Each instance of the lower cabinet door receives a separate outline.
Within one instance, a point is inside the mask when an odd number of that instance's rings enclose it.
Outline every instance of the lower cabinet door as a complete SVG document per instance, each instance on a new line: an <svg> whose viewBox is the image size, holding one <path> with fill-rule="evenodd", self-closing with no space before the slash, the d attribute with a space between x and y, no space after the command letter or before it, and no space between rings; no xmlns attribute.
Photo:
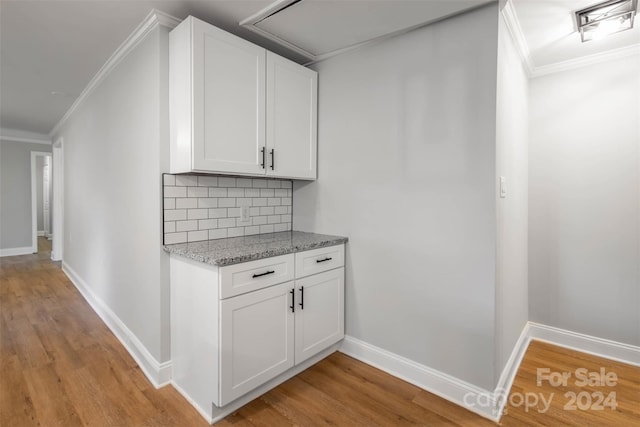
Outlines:
<svg viewBox="0 0 640 427"><path fill-rule="evenodd" d="M294 288L293 281L227 299L220 302L220 333L220 399L219 406L223 406L252 390L294 366L294 314L291 308L293 296L291 292Z"/></svg>
<svg viewBox="0 0 640 427"><path fill-rule="evenodd" d="M295 341L295 363L298 364L344 338L344 267L296 280Z"/></svg>

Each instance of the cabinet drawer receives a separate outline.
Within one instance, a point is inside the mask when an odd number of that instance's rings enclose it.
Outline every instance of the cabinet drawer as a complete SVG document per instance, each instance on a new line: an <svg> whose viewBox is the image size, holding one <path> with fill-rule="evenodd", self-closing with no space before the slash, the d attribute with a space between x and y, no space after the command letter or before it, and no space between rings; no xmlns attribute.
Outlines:
<svg viewBox="0 0 640 427"><path fill-rule="evenodd" d="M340 267L344 265L344 244L327 247L301 252L295 254L295 277L299 278Z"/></svg>
<svg viewBox="0 0 640 427"><path fill-rule="evenodd" d="M294 254L288 254L286 255L268 258L222 267L220 269L220 298L223 299L260 289L277 284L292 280L294 277Z"/></svg>

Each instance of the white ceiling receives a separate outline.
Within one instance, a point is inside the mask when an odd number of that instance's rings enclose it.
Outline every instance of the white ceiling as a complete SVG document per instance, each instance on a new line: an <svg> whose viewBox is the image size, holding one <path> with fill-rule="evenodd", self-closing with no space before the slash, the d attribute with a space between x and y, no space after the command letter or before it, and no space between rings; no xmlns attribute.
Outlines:
<svg viewBox="0 0 640 427"><path fill-rule="evenodd" d="M273 4L274 8L269 8L241 23L256 32L291 47L313 61L318 61L370 41L401 33L412 29L494 1L490 0L432 0L354 1L316 0L310 1L284 0Z"/></svg>
<svg viewBox="0 0 640 427"><path fill-rule="evenodd" d="M0 0L0 128L48 134L115 50L147 15L154 8L181 19L193 15L300 63L307 62L304 57L237 24L272 4L273 0ZM431 22L465 8L486 2L486 0L302 0L306 2L323 3L324 10L321 21L314 3L302 16L292 7L298 19L307 17L307 26L302 25L290 34L292 21L270 28L284 37L298 38L290 42L304 43L319 49L332 49L341 44L335 34L341 33L345 46L405 26L409 27L421 22ZM634 30L618 34L601 41L581 44L573 26L571 11L593 4L593 0L512 0L534 64L540 66L616 48L640 43L640 23ZM333 17L325 15L329 11L337 14ZM325 47L315 45L321 39Z"/></svg>

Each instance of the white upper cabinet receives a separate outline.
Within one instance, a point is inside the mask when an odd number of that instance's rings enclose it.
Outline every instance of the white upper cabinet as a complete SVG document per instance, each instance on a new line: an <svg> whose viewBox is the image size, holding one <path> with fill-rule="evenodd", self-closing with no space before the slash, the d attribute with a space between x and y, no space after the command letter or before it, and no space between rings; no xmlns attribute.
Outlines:
<svg viewBox="0 0 640 427"><path fill-rule="evenodd" d="M270 52L267 52L267 136L266 141L269 157L267 175L283 177L306 179L316 179L317 127L317 73L311 70Z"/></svg>
<svg viewBox="0 0 640 427"><path fill-rule="evenodd" d="M307 179L316 179L317 73L193 17L189 17L170 33L170 173L200 172Z"/></svg>

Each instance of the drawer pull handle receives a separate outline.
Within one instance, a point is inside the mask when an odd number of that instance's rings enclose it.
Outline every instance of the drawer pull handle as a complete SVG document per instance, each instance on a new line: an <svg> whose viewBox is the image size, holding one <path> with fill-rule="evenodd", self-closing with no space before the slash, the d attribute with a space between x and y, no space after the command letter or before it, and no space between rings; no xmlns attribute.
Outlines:
<svg viewBox="0 0 640 427"><path fill-rule="evenodd" d="M299 304L302 310L304 309L304 286L302 286L300 287L301 297L300 295L301 300Z"/></svg>
<svg viewBox="0 0 640 427"><path fill-rule="evenodd" d="M255 278L271 274L275 273L275 271L267 271L267 272L259 274L253 274L253 276L251 277Z"/></svg>
<svg viewBox="0 0 640 427"><path fill-rule="evenodd" d="M289 292L291 295L291 304L289 307L293 313L294 311L295 313L295 289L291 289Z"/></svg>
<svg viewBox="0 0 640 427"><path fill-rule="evenodd" d="M330 257L326 257L328 258L325 258L321 260L316 260L317 263L321 263L323 262L332 260L332 258Z"/></svg>

